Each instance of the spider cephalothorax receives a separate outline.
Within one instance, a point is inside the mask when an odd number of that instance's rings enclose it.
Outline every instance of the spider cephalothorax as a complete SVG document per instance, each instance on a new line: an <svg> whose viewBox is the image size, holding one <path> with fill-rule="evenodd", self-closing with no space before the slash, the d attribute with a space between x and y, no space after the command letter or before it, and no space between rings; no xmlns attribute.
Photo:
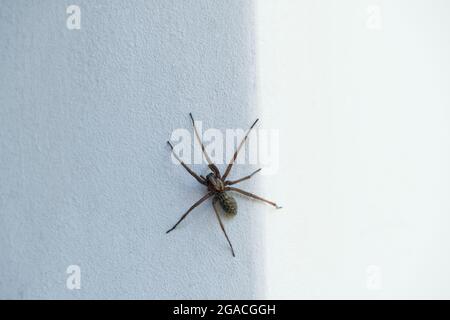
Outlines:
<svg viewBox="0 0 450 320"><path fill-rule="evenodd" d="M192 115L190 112L190 117L194 128L194 132L197 139L201 146L204 156L208 163L208 166L211 171L206 177L198 175L187 166L173 151L173 146L169 141L167 142L171 148L175 157L181 164L197 181L208 189L208 193L205 195L193 205L182 216L174 226L165 233L168 233L175 229L180 222L196 207L209 198L213 196L213 207L219 222L221 228L230 246L234 258L235 254L231 242L228 237L216 206L217 202L220 204L225 213L230 216L233 216L237 214L237 205L236 201L229 192L233 191L258 200L262 201L271 205L278 209L281 208L275 203L238 188L232 187L230 186L251 178L251 177L262 169L259 169L247 176L236 180L226 180L227 177L237 157L239 151L247 139L250 132L257 122L258 118L248 130L245 136L237 148L231 160L226 169L225 173L222 176L216 165L210 159L201 140Z"/></svg>
<svg viewBox="0 0 450 320"><path fill-rule="evenodd" d="M208 190L218 192L224 192L225 186L224 182L217 176L213 173L209 173L206 177L207 182Z"/></svg>

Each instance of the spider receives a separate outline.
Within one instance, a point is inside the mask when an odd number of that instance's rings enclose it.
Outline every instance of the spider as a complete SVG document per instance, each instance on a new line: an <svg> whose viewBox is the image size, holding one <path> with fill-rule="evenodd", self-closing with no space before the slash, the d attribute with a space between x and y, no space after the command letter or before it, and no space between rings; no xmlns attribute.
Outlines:
<svg viewBox="0 0 450 320"><path fill-rule="evenodd" d="M219 223L231 250L232 256L235 257L234 249L226 232L217 207L217 203L219 203L226 215L232 217L237 214L237 202L229 192L233 191L261 201L271 205L278 209L282 208L275 203L259 196L232 186L250 178L261 170L261 167L249 175L236 180L226 180L238 155L238 153L247 139L251 131L259 119L255 120L238 146L223 175L222 176L216 165L212 162L205 149L196 126L192 113L189 113L196 138L200 145L205 158L208 163L208 168L212 171L205 176L197 174L184 163L177 155L174 151L173 145L168 140L167 142L170 147L173 154L183 167L201 184L207 187L208 192L200 199L191 206L172 227L166 233L173 231L187 216L191 211L209 198L213 197L212 204Z"/></svg>

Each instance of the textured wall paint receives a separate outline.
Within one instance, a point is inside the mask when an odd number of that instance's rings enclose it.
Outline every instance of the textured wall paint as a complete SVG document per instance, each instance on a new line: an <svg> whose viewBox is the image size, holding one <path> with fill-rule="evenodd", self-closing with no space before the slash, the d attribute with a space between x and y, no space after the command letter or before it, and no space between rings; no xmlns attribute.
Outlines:
<svg viewBox="0 0 450 320"><path fill-rule="evenodd" d="M0 297L5 298L407 298L450 297L450 235L450 180L449 89L450 81L449 2L444 0L348 1L285 0L261 1L254 8L249 1L134 1L132 6L120 1L77 1L82 15L80 31L66 29L66 4L53 1L0 1ZM283 205L279 215L267 207L239 198L240 214L226 225L238 255L233 260L209 204L199 207L170 236L164 233L192 203L203 195L203 189L181 168L172 164L165 142L175 128L190 128L187 112L191 111L208 127L226 128L245 127L258 115L262 126L280 129L279 173L246 182L246 189L259 191ZM81 265L81 290L66 290L66 267L72 264ZM254 168L237 166L234 178L249 172ZM258 112L255 101L255 73L258 77ZM195 166L195 170L205 173L205 166ZM376 22L376 7L382 21Z"/></svg>
<svg viewBox="0 0 450 320"><path fill-rule="evenodd" d="M263 292L262 281L260 217L254 203L241 200L239 217L227 223L229 234L235 245L237 258L233 259L209 203L200 207L175 231L167 236L165 232L204 191L183 169L171 163L166 141L174 128L190 128L187 112L191 111L208 127L227 128L246 127L256 114L253 100L254 92L253 11L249 1L132 1L72 1L0 1L0 12L0 298L259 298ZM66 6L77 3L81 9L81 30L67 30L66 25ZM66 268L73 263L81 267L81 290L66 290ZM253 168L237 167L236 176ZM254 182L247 182L248 188L255 190ZM206 172L205 166L195 166L202 173Z"/></svg>

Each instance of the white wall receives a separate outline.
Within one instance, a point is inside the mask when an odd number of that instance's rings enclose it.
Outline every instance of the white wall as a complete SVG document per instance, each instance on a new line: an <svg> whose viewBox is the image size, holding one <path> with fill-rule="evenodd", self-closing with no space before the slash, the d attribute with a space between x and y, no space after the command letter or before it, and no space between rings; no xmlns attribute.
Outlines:
<svg viewBox="0 0 450 320"><path fill-rule="evenodd" d="M0 298L371 298L450 297L449 177L450 36L448 1L316 1L174 1L75 1L81 8L81 30L66 29L66 2L44 1L0 1ZM279 172L260 176L242 186L278 201L284 208L280 211L239 197L239 215L225 224L238 256L233 259L209 203L197 209L171 235L165 232L204 191L183 169L172 164L166 142L174 129L189 128L189 110L208 128L246 128L257 115L263 128L280 130ZM66 289L66 268L73 263L81 268L81 290ZM254 166L237 166L233 178L250 172ZM195 170L205 174L205 166L195 165Z"/></svg>
<svg viewBox="0 0 450 320"><path fill-rule="evenodd" d="M281 127L280 173L266 181L266 188L272 190L274 197L282 200L284 207L282 215L266 215L266 278L268 297L281 298L450 298L450 169L450 58L450 3L443 1L284 1L257 2L258 103L264 119L271 119L267 125Z"/></svg>

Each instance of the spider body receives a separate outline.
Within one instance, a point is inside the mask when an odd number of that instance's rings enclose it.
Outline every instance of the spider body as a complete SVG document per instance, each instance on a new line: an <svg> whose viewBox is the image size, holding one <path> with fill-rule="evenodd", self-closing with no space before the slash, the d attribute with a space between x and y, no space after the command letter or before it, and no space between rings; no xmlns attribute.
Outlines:
<svg viewBox="0 0 450 320"><path fill-rule="evenodd" d="M224 192L225 188L225 184L223 180L220 177L213 173L209 173L206 177L207 185L209 191L215 192L217 193Z"/></svg>
<svg viewBox="0 0 450 320"><path fill-rule="evenodd" d="M223 181L218 172L212 172L207 175L205 179L207 184L207 187L209 191L214 193L214 200L213 198L214 203L219 202L221 206L225 213L229 216L233 216L237 214L237 203L235 199L229 194L225 190L226 185L226 181Z"/></svg>
<svg viewBox="0 0 450 320"><path fill-rule="evenodd" d="M237 213L237 209L238 209L236 200L231 195L224 191L225 192L220 192L216 194L214 199L219 202L222 208L227 215L228 216L235 216Z"/></svg>
<svg viewBox="0 0 450 320"><path fill-rule="evenodd" d="M211 171L206 177L197 174L191 169L174 153L172 144L168 141L167 142L171 148L174 156L180 163L198 182L206 187L208 192L185 212L173 227L165 233L168 233L175 229L182 220L195 208L209 198L213 196L213 207L221 228L227 240L232 252L233 258L235 255L234 250L226 232L215 203L219 202L226 215L234 217L237 213L237 202L230 193L231 191L239 193L248 197L262 201L273 206L278 209L282 208L273 202L251 193L235 187L230 186L249 179L261 169L255 171L249 175L236 180L226 180L237 157L239 151L247 139L250 132L257 122L258 118L248 130L245 136L237 148L223 175L220 172L216 165L210 159L206 151L196 127L192 114L189 114L193 125L195 135L201 147L209 168Z"/></svg>

